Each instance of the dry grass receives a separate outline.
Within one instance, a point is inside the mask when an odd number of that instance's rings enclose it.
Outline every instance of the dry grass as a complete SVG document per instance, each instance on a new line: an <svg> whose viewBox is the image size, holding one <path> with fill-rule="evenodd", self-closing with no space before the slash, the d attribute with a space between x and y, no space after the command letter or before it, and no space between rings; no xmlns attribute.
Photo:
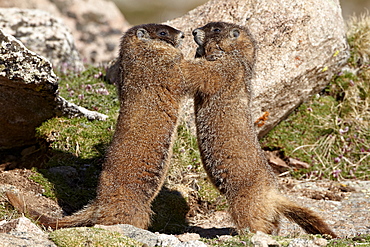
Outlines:
<svg viewBox="0 0 370 247"><path fill-rule="evenodd" d="M370 18L368 12L358 17L356 16L352 16L347 24L348 29L347 33L348 41L351 47L353 55L353 62L363 64L369 63L370 47Z"/></svg>

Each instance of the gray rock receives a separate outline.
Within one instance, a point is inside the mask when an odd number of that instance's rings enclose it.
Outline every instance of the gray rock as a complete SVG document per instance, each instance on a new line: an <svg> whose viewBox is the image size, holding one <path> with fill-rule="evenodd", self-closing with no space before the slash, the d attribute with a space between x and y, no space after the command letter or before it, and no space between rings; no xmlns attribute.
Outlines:
<svg viewBox="0 0 370 247"><path fill-rule="evenodd" d="M247 26L258 43L258 54L254 78L252 82L254 95L252 111L255 121L266 112L270 113L269 117L263 126L257 128L260 137L264 135L292 112L297 107L311 96L319 92L325 87L332 76L338 73L349 56L348 47L345 36L345 26L342 16L339 0L328 1L314 0L289 0L285 1L279 0L212 0L196 8L183 16L165 23L185 32L186 37L182 49L187 58L194 57L196 45L192 38L191 32L194 28L202 26L211 21L225 21ZM188 122L192 123L191 115L192 107L189 103L185 111L188 115Z"/></svg>
<svg viewBox="0 0 370 247"><path fill-rule="evenodd" d="M116 231L126 236L142 243L146 244L150 247L152 246L156 246L158 239L156 234L149 231L138 228L131 225L125 224L119 224L117 225L111 226L95 225L95 227Z"/></svg>
<svg viewBox="0 0 370 247"><path fill-rule="evenodd" d="M20 147L36 143L35 136L35 128L39 126L44 121L55 116L64 114L70 116L68 113L73 112L73 116L85 116L91 119L106 119L106 115L96 113L70 103L58 96L58 87L57 78L53 72L51 63L46 59L29 50L18 40L0 30L0 116L0 150Z"/></svg>
<svg viewBox="0 0 370 247"><path fill-rule="evenodd" d="M109 0L71 0L67 1L63 0L48 0L51 2L56 4L62 14L64 19L68 19L73 34L76 39L76 45L82 57L88 63L99 64L108 62L118 54L120 40L122 33L128 29L130 25L127 22L121 12L113 2Z"/></svg>
<svg viewBox="0 0 370 247"><path fill-rule="evenodd" d="M256 234L252 236L251 240L255 247L278 247L281 245L269 235L259 231L258 230Z"/></svg>
<svg viewBox="0 0 370 247"><path fill-rule="evenodd" d="M1 246L18 247L28 246L43 247L56 247L56 245L48 239L48 235L46 234L39 228L28 219L24 217L20 217L22 218L15 219L8 221L0 221L0 240Z"/></svg>
<svg viewBox="0 0 370 247"><path fill-rule="evenodd" d="M10 1L0 1L0 7L15 7L25 9L38 9L46 11L52 15L64 20L64 22L71 31L75 39L76 47L84 62L89 64L93 63L97 65L103 63L107 62L114 58L118 53L118 46L122 33L129 28L129 25L120 11L112 1L106 0L26 0L12 0Z"/></svg>
<svg viewBox="0 0 370 247"><path fill-rule="evenodd" d="M329 243L328 242L326 239L322 238L317 238L313 241L314 243L315 244L319 246L325 246Z"/></svg>
<svg viewBox="0 0 370 247"><path fill-rule="evenodd" d="M75 71L80 71L84 69L83 63L76 49L73 37L70 31L63 22L62 20L56 18L45 11L13 8L0 8L0 25L2 30L19 40L30 50L45 57L52 63L55 68L77 70Z"/></svg>
<svg viewBox="0 0 370 247"><path fill-rule="evenodd" d="M107 115L103 114L93 111L91 111L83 107L81 107L73 103L69 102L59 95L56 99L57 105L57 113L58 115L62 115L70 118L79 117L85 117L90 120L105 120L109 117Z"/></svg>
<svg viewBox="0 0 370 247"><path fill-rule="evenodd" d="M197 233L184 233L182 234L177 236L178 239L183 242L186 242L198 240L201 238L199 234Z"/></svg>
<svg viewBox="0 0 370 247"><path fill-rule="evenodd" d="M23 247L27 246L38 247L57 247L57 245L56 245L46 237L42 237L38 235L30 234L23 232L11 232L7 233L0 233L0 242L2 246L11 247Z"/></svg>
<svg viewBox="0 0 370 247"><path fill-rule="evenodd" d="M48 60L25 48L23 44L12 36L4 33L0 30L0 107L0 127L0 147L3 149L31 144L35 142L35 128L39 126L42 122L54 116L54 110L56 107L55 99L57 96L57 78L52 70L52 66Z"/></svg>
<svg viewBox="0 0 370 247"><path fill-rule="evenodd" d="M20 232L26 232L30 234L43 235L45 235L44 237L46 237L46 235L43 231L34 224L28 218L24 217L19 217L21 218L13 219L9 221L4 220L0 222L0 232L9 232L13 231Z"/></svg>
<svg viewBox="0 0 370 247"><path fill-rule="evenodd" d="M112 231L116 231L128 237L145 244L149 246L149 247L156 246L180 247L206 247L207 245L201 241L195 240L190 241L186 242L181 242L178 238L173 235L170 235L155 233L135 227L131 225L125 224L117 224L119 225L109 226L96 225L95 227L112 230Z"/></svg>
<svg viewBox="0 0 370 247"><path fill-rule="evenodd" d="M318 245L314 244L315 243L311 240L303 239L296 238L298 239L294 239L289 243L288 247L319 247Z"/></svg>

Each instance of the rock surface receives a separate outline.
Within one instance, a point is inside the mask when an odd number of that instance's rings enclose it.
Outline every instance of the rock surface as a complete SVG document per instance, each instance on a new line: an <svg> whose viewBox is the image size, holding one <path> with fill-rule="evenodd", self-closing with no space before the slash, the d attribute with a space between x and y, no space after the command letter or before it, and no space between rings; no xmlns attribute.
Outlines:
<svg viewBox="0 0 370 247"><path fill-rule="evenodd" d="M19 41L12 36L4 33L0 30L0 40L1 42L0 53L0 116L0 145L1 149L23 146L31 144L35 142L35 128L39 126L42 122L54 116L56 105L55 99L57 95L58 86L56 77L52 69L52 65L44 58L29 50Z"/></svg>
<svg viewBox="0 0 370 247"><path fill-rule="evenodd" d="M191 32L194 28L202 26L211 21L225 21L247 26L256 40L258 45L257 60L254 79L252 81L254 95L252 112L255 120L262 116L265 112L269 112L269 116L262 126L257 129L259 136L263 136L277 124L291 113L294 109L311 96L321 91L327 84L329 79L339 71L349 55L345 34L345 25L342 17L340 4L338 0L329 1L313 0L304 1L298 0L212 0L179 18L166 22L166 23L185 32L186 39L182 46L183 52L187 58L194 57L196 46L192 38ZM190 102L187 106L187 112L192 108Z"/></svg>
<svg viewBox="0 0 370 247"><path fill-rule="evenodd" d="M181 242L178 238L173 235L155 233L135 227L131 225L123 224L118 224L120 225L108 226L96 225L95 227L112 230L112 231L116 231L126 236L136 240L145 244L150 247L159 246L166 246L187 247L206 247L207 245L200 241L196 240L192 240L185 242Z"/></svg>
<svg viewBox="0 0 370 247"><path fill-rule="evenodd" d="M119 40L123 32L129 28L129 25L117 7L112 1L106 0L32 0L26 1L22 0L4 0L0 2L0 7L15 7L25 9L38 9L46 11L52 15L57 17L63 19L66 24L71 31L75 40L77 49L85 63L90 63L98 64L107 62L114 58L118 53L118 48Z"/></svg>
<svg viewBox="0 0 370 247"><path fill-rule="evenodd" d="M255 245L253 246L260 247L278 246L280 246L277 242L276 240L275 240L269 235L259 231L253 236L252 235L251 242Z"/></svg>
<svg viewBox="0 0 370 247"><path fill-rule="evenodd" d="M83 63L75 46L74 39L69 29L65 25L63 21L42 10L35 10L12 8L0 8L0 26L3 31L13 36L20 41L30 50L45 57L52 63L54 68L69 69L76 71L80 71L84 69Z"/></svg>
<svg viewBox="0 0 370 247"><path fill-rule="evenodd" d="M92 119L104 119L108 116L89 111L83 108L70 103L58 96L58 89L57 78L52 69L51 63L46 59L27 49L21 42L10 35L5 33L0 30L0 116L0 150L25 146L30 145L35 143L35 128L39 126L42 122L52 117L64 114L70 116L68 113L73 113L72 116L86 116Z"/></svg>
<svg viewBox="0 0 370 247"><path fill-rule="evenodd" d="M29 246L42 247L57 247L54 243L48 239L48 235L45 233L27 218L21 217L22 218L15 219L8 221L4 221L6 220L0 222L0 242L2 246L13 247Z"/></svg>

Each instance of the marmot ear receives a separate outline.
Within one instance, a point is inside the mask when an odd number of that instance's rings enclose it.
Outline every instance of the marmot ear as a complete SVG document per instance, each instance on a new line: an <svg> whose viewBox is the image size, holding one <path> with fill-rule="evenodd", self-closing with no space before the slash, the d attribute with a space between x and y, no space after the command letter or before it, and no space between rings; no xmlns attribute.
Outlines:
<svg viewBox="0 0 370 247"><path fill-rule="evenodd" d="M144 40L142 39L147 39L149 38L149 34L147 30L143 28L139 28L136 32L136 34L138 38Z"/></svg>
<svg viewBox="0 0 370 247"><path fill-rule="evenodd" d="M233 39L237 39L240 35L240 30L236 28L235 28L231 30L230 33L230 37Z"/></svg>

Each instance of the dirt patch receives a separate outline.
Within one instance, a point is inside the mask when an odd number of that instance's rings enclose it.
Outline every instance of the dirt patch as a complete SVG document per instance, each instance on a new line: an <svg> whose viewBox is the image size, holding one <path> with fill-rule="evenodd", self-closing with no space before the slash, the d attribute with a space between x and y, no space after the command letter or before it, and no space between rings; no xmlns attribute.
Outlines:
<svg viewBox="0 0 370 247"><path fill-rule="evenodd" d="M31 171L26 169L14 169L16 170L4 171L0 173L0 192L13 191L20 192L25 205L30 208L35 209L39 212L47 214L54 217L60 217L63 215L63 211L60 207L57 202L46 197L41 194L45 192L42 186L30 179L29 177L35 174ZM0 204L4 204L8 203L7 198L3 195L0 199Z"/></svg>

